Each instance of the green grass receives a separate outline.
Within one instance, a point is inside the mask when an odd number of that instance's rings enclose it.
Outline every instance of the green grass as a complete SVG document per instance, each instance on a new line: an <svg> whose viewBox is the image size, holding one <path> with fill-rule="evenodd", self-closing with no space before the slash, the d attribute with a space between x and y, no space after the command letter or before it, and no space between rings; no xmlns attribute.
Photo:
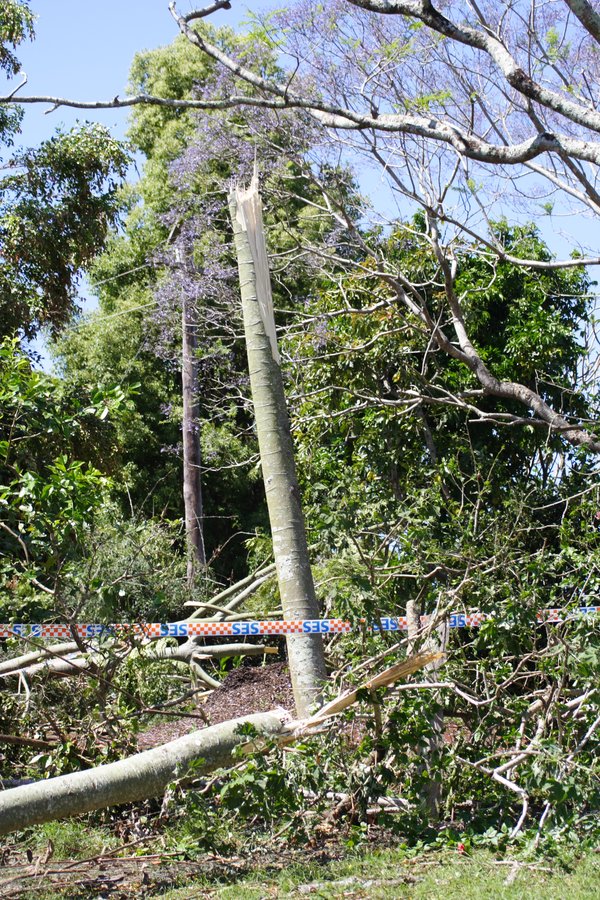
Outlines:
<svg viewBox="0 0 600 900"><path fill-rule="evenodd" d="M500 897L509 900L532 900L537 897L546 900L576 900L600 897L600 855L590 854L578 861L569 870L553 865L552 861L531 861L509 856L501 860L484 851L478 851L472 856L458 856L455 851L433 853L410 859L398 852L388 851L348 860L334 862L324 866L296 866L276 876L259 873L224 887L206 882L171 891L161 895L166 900L189 900L208 896L225 900L262 900L266 898L311 897L327 900L331 898L374 898L413 898L439 900L495 900Z"/></svg>
<svg viewBox="0 0 600 900"><path fill-rule="evenodd" d="M442 900L504 900L580 900L600 897L600 852L590 851L579 859L565 858L569 863L561 865L557 859L527 856L523 849L511 848L505 855L482 849L462 854L455 848L417 853L404 847L395 849L353 849L341 858L319 862L320 851L267 851L264 847L251 865L242 850L231 861L200 852L191 870L168 854L154 859L162 874L160 887L153 879L146 884L144 896L176 900L211 898L215 900L263 900L267 898L312 897L327 900L342 898L372 900L398 898ZM37 855L52 843L54 851L50 865L61 869L59 860L83 859L119 846L121 842L107 829L80 821L48 824L32 830L25 844ZM84 870L78 869L70 886L29 881L23 883L18 897L39 900L83 900L99 896L94 886L75 888ZM132 866L131 854L144 853L142 846L123 851L130 861L116 896L129 898L139 895L145 866L143 854ZM151 840L144 842L146 852L160 854L166 843ZM119 874L118 851L112 864L106 868L107 874ZM12 874L8 868L1 873L8 879ZM340 853L340 845L336 845L331 852Z"/></svg>
<svg viewBox="0 0 600 900"><path fill-rule="evenodd" d="M110 849L119 843L109 830L75 820L71 821L58 821L50 822L35 828L26 843L34 853L43 852L51 841L53 849L53 859L79 859L86 858Z"/></svg>

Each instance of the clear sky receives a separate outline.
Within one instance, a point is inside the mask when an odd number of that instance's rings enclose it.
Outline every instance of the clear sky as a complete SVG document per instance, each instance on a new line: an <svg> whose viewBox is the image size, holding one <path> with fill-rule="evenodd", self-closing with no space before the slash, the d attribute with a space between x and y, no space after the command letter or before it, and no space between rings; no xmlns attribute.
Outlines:
<svg viewBox="0 0 600 900"><path fill-rule="evenodd" d="M35 40L18 48L17 54L29 80L23 92L29 95L40 94L93 100L125 95L130 65L135 52L171 43L179 31L168 9L168 0L105 0L95 3L84 0L32 0L31 7L37 17ZM114 129L117 136L123 136L126 126L127 110L90 111L58 109L47 116L43 107L27 106L23 131L23 144L33 145L50 136L59 124L71 125L78 119L99 121ZM261 0L257 3L244 0L232 0L232 10L220 11L209 17L212 24L237 26L243 21L250 7L256 12L280 5L271 0ZM178 8L181 13L208 5L208 0L193 3L188 0L179 0Z"/></svg>

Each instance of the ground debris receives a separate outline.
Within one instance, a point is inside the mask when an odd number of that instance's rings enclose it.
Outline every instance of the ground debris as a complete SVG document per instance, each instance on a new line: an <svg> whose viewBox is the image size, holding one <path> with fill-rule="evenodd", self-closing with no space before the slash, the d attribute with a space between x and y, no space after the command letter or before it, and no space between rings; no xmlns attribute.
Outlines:
<svg viewBox="0 0 600 900"><path fill-rule="evenodd" d="M391 887L395 885L416 883L418 879L411 875L407 874L400 878L363 879L357 876L351 876L333 881L327 881L313 882L300 885L296 888L296 892L302 895L307 895L334 889L343 889L348 888L366 891L378 887Z"/></svg>
<svg viewBox="0 0 600 900"><path fill-rule="evenodd" d="M271 663L263 666L244 664L230 671L224 679L221 688L215 689L201 705L200 709L207 716L210 726L244 715L263 712L279 707L293 711L294 703L289 672L285 663ZM197 718L183 716L181 719L157 724L140 734L138 738L138 748L144 750L171 741L198 728L201 723Z"/></svg>

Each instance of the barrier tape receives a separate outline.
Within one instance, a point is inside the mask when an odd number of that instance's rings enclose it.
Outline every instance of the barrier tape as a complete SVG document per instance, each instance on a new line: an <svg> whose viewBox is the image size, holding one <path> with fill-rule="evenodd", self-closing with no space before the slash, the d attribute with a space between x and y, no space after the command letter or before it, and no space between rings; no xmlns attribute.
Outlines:
<svg viewBox="0 0 600 900"><path fill-rule="evenodd" d="M367 624L365 620L360 620L354 628L349 621L339 619L215 622L138 623L92 624L0 624L0 638L14 637L71 639L76 635L80 638L98 638L104 636L135 636L154 638L173 636L177 637L258 636L271 636L311 634L333 634L364 630L375 632L382 631L395 632L408 630L407 617L383 617L376 623ZM584 615L600 614L600 606L589 606L567 611L558 608L543 610L537 614L537 622L542 623L559 623ZM475 613L452 613L447 621L450 628L469 628L478 627L495 616L475 611ZM421 616L421 625L425 627L431 620L432 616Z"/></svg>

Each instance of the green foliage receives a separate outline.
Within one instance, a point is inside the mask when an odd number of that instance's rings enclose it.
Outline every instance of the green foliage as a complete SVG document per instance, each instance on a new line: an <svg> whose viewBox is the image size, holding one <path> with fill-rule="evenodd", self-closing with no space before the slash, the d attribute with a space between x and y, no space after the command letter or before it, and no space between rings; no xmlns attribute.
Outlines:
<svg viewBox="0 0 600 900"><path fill-rule="evenodd" d="M21 42L34 37L34 17L29 7L29 0L4 0L0 13L0 67L9 75L17 74L20 69L20 64L13 52Z"/></svg>
<svg viewBox="0 0 600 900"><path fill-rule="evenodd" d="M266 755L262 753L255 757L239 771L230 776L219 792L220 805L231 814L239 816L242 820L252 818L264 827L272 827L284 817L297 812L304 806L304 799L292 775L281 766L281 758L279 754Z"/></svg>
<svg viewBox="0 0 600 900"><path fill-rule="evenodd" d="M91 523L107 492L109 481L88 459L93 449L104 448L109 462L113 437L112 426L105 420L109 410L116 411L125 398L119 389L97 390L68 395L59 379L34 370L15 340L6 340L0 344L0 453L2 529L0 534L2 590L0 600L4 617L16 615L25 605L32 604L30 612L46 607L58 580L64 578L71 563L77 559Z"/></svg>
<svg viewBox="0 0 600 900"><path fill-rule="evenodd" d="M571 52L571 44L559 35L558 31L554 27L550 27L546 34L546 53L549 62L553 64L568 59Z"/></svg>
<svg viewBox="0 0 600 900"><path fill-rule="evenodd" d="M77 328L68 332L56 346L69 390L75 392L88 382L119 383L132 399L115 425L116 444L119 450L119 465L116 473L116 487L126 510L133 501L134 508L149 516L178 516L180 507L178 481L180 477L180 464L176 451L180 438L177 422L170 417L169 410L177 401L178 376L171 366L162 362L153 351L153 344L157 337L157 329L138 307L147 302L148 295L141 287L123 287L117 314L92 316ZM143 384L143 389L133 388Z"/></svg>
<svg viewBox="0 0 600 900"><path fill-rule="evenodd" d="M112 139L106 129L98 125L78 126L67 133L59 133L36 149L18 152L9 163L10 172L0 182L0 237L4 248L0 267L0 315L3 335L19 332L31 338L44 324L57 333L76 312L75 294L78 272L99 252L105 240L109 226L115 222L117 214L116 186L125 173L129 158L122 146Z"/></svg>
<svg viewBox="0 0 600 900"><path fill-rule="evenodd" d="M140 185L116 191L126 158L102 131L82 128L15 158L19 167L1 182L0 232L6 249L0 269L0 310L8 332L35 333L43 324L60 331L73 311L77 270L95 256L122 208L127 218L92 268L101 310L66 334L57 345L63 380L36 373L14 342L0 348L1 615L139 621L179 617L187 595L180 498L180 386L176 291L160 322L153 312L170 272L166 243L188 226L190 284L203 298L200 304L201 435L208 546L217 580L227 583L270 552L236 314L205 276L228 261L225 191L240 148L294 145L290 158L270 156L263 183L269 241L281 260L292 260L274 285L279 324L294 323L283 349L308 526L323 611L355 622L405 614L410 602L425 614L478 610L493 616L478 629L456 629L448 637L448 660L439 672L421 673L391 697L362 691L358 703L331 732L283 751L274 746L186 797L175 815L173 847L179 854L234 845L233 831L251 822L254 840L281 833L291 843L342 836L350 848L361 844L375 824L398 834L411 847L489 847L502 852L511 842L526 790L529 803L518 838L523 848L554 850L598 839L598 771L597 686L600 673L600 627L597 620L577 618L558 626L537 623L539 609L594 604L600 587L599 494L587 456L525 422L504 429L503 416L525 415L522 407L484 395L471 370L433 347L430 331L391 295L383 267L419 285L433 318L450 331L438 264L427 241L425 217L368 237L379 253L378 261L347 245L322 219L320 197L298 158L311 136L298 128L291 141L282 121L271 119L258 135L249 111L202 121L221 124L232 145L196 156L187 182L170 180L170 168L195 142L197 121L190 112L137 107L130 137L148 158ZM456 248L457 288L472 344L497 378L526 385L573 422L594 419L593 395L578 384L578 370L586 356L581 332L591 320L590 281L581 268L536 270L493 258L488 247L474 242ZM54 710L60 741L33 757L15 749L12 761L50 775L128 752L142 707L172 700L179 689L173 664L145 660L138 647L126 643L95 646L94 667L73 691L49 682L42 704ZM136 56L131 77L133 91L185 98L212 80L212 66L180 38L172 46ZM406 653L397 635L359 630L329 643L333 693L365 681L364 658L396 661ZM550 261L550 253L534 226L497 222L491 237L515 257ZM324 168L318 177L345 195L352 215L360 216L356 187L346 172ZM44 741L49 734L13 696L0 717L3 728L15 719ZM258 38L277 48L258 24L250 41L211 31L212 39L251 57ZM296 261L300 245L318 244L333 279ZM453 100L446 90L418 97L412 104L425 112ZM271 582L253 599L257 611L278 603ZM432 781L441 784L437 824L429 803ZM557 60L564 49L549 31L548 58ZM389 798L402 800L402 816L377 804ZM217 210L210 220L197 218L208 198ZM0 119L8 143L19 120ZM409 51L404 44L388 46L390 61ZM273 57L256 53L252 64L275 67ZM445 682L440 689L414 684L430 677ZM73 720L79 720L84 739L72 740ZM3 37L14 48L22 36L14 31ZM346 268L353 253L360 266Z"/></svg>
<svg viewBox="0 0 600 900"><path fill-rule="evenodd" d="M130 91L135 94L142 93L173 99L185 99L190 96L195 86L203 83L209 76L213 68L212 62L198 51L184 36L178 36L170 45L157 49L136 54L131 65L129 80ZM132 112L128 135L131 143L141 151L149 162L150 168L143 188L145 201L151 203L151 199L160 188L156 175L161 168L164 174L168 166L182 151L191 140L195 129L194 114L186 110L155 106L137 106ZM210 29L210 39L220 42L225 30L216 32ZM163 185L162 198L169 203L169 187L168 182Z"/></svg>
<svg viewBox="0 0 600 900"><path fill-rule="evenodd" d="M484 359L499 378L517 381L538 389L547 401L559 405L565 387L572 388L577 366L583 355L582 331L589 316L589 278L583 269L553 270L532 270L501 261L492 270L484 258L468 251L463 258L456 289L467 297L465 307L467 324L476 344L482 348ZM496 237L507 251L517 257L548 261L551 257L534 226L509 227L505 222L497 226Z"/></svg>
<svg viewBox="0 0 600 900"><path fill-rule="evenodd" d="M594 722L593 703L578 722L566 713L570 695L596 689L599 627L595 618L545 630L535 625L538 609L595 604L600 563L596 513L598 496L585 455L565 448L560 440L527 428L507 430L479 423L445 399L478 387L469 370L431 349L418 321L398 312L384 282L369 274L370 260L364 261L361 273L347 277L339 289L314 294L310 310L317 317L310 330L294 335L288 352L302 361L297 376L296 438L311 542L317 545L319 590L328 613L358 620L405 613L410 600L423 612L480 610L494 616L479 629L453 631L449 637L449 661L439 675L476 698L489 697L479 707L452 693L405 690L385 710L376 740L373 718L355 759L384 754L384 770L367 763L378 787L395 791L412 805L401 826L422 835L428 786L434 777L442 784L442 815L479 834L491 825L507 838L519 814L519 797L490 777L493 760L522 741L536 749L518 768L518 783L528 791L531 807L525 826L535 829L546 803L551 807L538 840L551 842L570 829L586 836L597 800L596 737L576 765L564 762ZM469 332L483 358L498 377L532 386L551 404L575 417L592 417L591 396L577 389L576 370L586 355L580 332L591 314L588 279L579 269L530 271L502 261L491 266L477 248L464 247L459 260L457 282ZM435 287L435 263L419 234L419 222L387 239L386 256L413 282L425 284L431 311L441 316L443 299ZM340 638L331 654L334 669L344 672L397 641L397 635L363 634ZM534 228L500 225L497 230L509 253L530 258L550 258ZM553 697L540 737L535 738L536 717L526 712L537 696ZM517 411L491 398L477 401L488 412ZM442 714L448 739L441 742L435 726Z"/></svg>
<svg viewBox="0 0 600 900"><path fill-rule="evenodd" d="M79 564L77 594L80 598L82 620L93 622L171 621L183 615L183 602L190 597L185 580L185 559L179 551L182 539L180 524L139 517L124 518L116 504L106 503L98 512L88 533Z"/></svg>

